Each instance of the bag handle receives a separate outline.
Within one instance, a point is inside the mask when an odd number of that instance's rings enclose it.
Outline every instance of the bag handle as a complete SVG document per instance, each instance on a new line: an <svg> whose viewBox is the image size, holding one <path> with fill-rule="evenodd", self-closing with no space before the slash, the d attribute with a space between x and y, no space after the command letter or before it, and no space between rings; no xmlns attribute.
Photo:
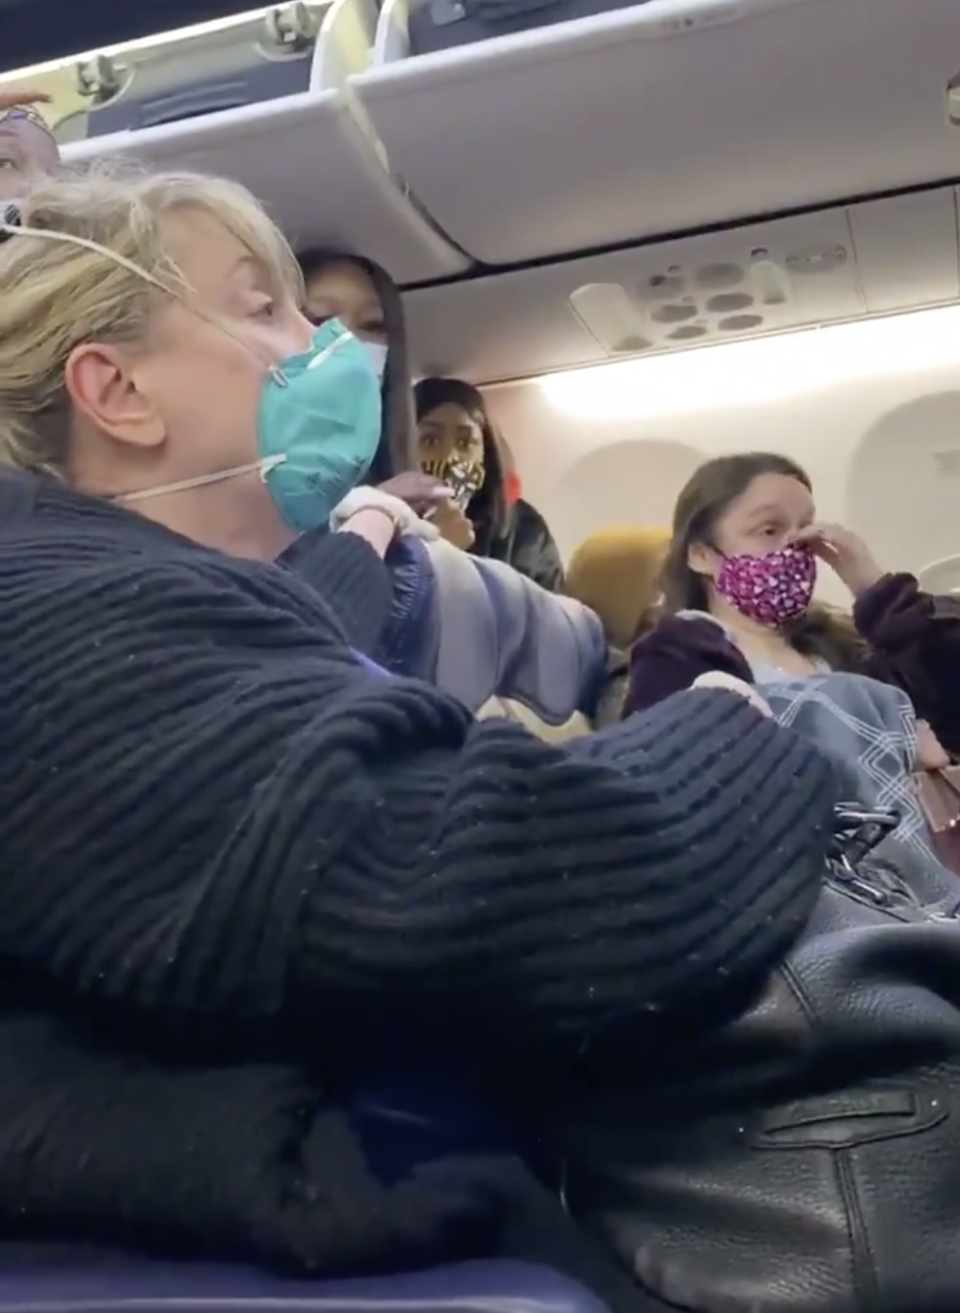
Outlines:
<svg viewBox="0 0 960 1313"><path fill-rule="evenodd" d="M899 812L892 808L869 808L857 803L839 803L834 806L833 829L833 841L830 855L849 873L900 824L901 817Z"/></svg>

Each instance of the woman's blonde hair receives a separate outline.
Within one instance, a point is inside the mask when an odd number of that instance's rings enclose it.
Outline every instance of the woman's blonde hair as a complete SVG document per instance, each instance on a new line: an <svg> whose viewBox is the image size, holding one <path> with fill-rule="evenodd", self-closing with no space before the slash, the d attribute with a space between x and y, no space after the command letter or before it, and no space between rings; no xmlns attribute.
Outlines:
<svg viewBox="0 0 960 1313"><path fill-rule="evenodd" d="M68 461L69 403L65 385L65 367L72 350L86 342L137 343L144 340L152 313L168 297L180 299L208 318L169 249L164 219L175 211L197 211L215 218L261 262L278 284L299 295L299 271L289 246L254 197L239 184L220 178L190 173L152 173L133 165L46 178L34 186L19 208L19 226L0 228L6 240L0 246L0 464L62 477Z"/></svg>

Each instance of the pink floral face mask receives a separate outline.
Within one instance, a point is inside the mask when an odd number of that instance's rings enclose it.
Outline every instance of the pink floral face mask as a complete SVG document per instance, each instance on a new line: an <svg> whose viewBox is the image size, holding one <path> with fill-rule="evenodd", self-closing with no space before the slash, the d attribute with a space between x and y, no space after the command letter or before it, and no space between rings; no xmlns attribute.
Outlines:
<svg viewBox="0 0 960 1313"><path fill-rule="evenodd" d="M776 627L804 613L811 602L816 579L816 560L810 551L804 547L788 546L763 556L736 555L724 557L715 585L718 593L746 617L768 626Z"/></svg>

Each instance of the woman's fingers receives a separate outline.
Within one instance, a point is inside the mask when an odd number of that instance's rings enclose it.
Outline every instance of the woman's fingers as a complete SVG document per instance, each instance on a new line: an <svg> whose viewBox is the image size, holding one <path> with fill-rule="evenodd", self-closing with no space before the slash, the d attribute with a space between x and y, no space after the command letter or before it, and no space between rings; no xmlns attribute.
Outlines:
<svg viewBox="0 0 960 1313"><path fill-rule="evenodd" d="M915 768L919 770L942 770L951 765L951 759L940 743L927 721L918 720L916 725L917 739Z"/></svg>
<svg viewBox="0 0 960 1313"><path fill-rule="evenodd" d="M6 110L20 106L50 103L52 99L51 94L35 89L30 90L8 91L0 91L0 111Z"/></svg>
<svg viewBox="0 0 960 1313"><path fill-rule="evenodd" d="M710 671L699 676L695 679L692 687L699 689L707 688L728 691L745 699L763 715L772 718L772 711L769 705L753 686L738 678L724 672Z"/></svg>
<svg viewBox="0 0 960 1313"><path fill-rule="evenodd" d="M393 477L380 486L381 491L400 499L418 510L438 505L449 500L452 495L450 488L436 477L417 471L408 471Z"/></svg>

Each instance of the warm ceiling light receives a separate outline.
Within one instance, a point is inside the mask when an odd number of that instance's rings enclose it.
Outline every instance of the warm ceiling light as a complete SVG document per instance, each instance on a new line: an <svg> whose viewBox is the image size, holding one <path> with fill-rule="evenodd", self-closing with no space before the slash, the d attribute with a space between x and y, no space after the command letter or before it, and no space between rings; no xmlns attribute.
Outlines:
<svg viewBox="0 0 960 1313"><path fill-rule="evenodd" d="M590 420L627 420L696 412L715 408L771 402L859 379L960 365L960 304L934 309L673 352L543 376L538 381L547 402L568 415Z"/></svg>

